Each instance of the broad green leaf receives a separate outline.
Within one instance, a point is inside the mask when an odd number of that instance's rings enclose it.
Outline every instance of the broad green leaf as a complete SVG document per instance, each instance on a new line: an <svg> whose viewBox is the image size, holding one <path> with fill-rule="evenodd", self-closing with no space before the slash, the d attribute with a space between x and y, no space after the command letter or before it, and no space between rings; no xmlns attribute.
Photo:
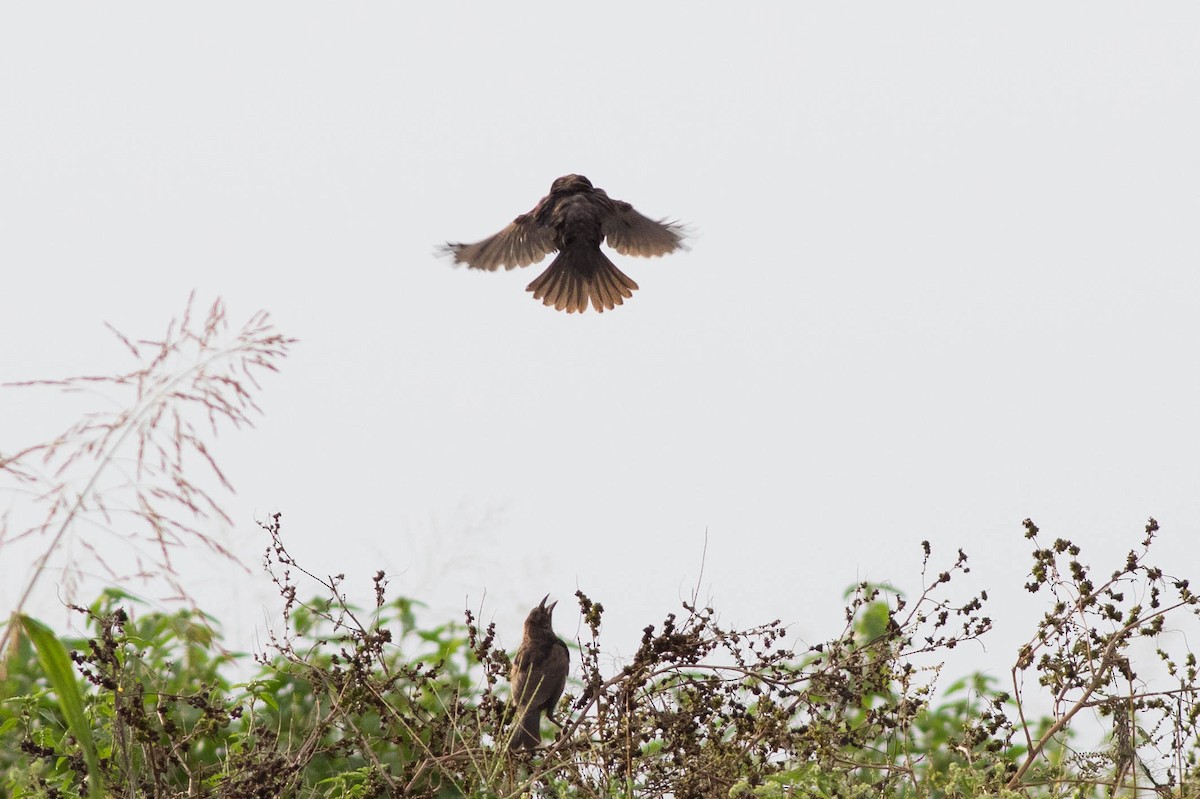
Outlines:
<svg viewBox="0 0 1200 799"><path fill-rule="evenodd" d="M83 698L67 650L51 629L31 617L21 615L20 619L23 629L35 648L41 666L58 699L59 708L67 722L69 730L81 746L88 771L89 798L94 799L103 799L102 780L91 728L84 713Z"/></svg>

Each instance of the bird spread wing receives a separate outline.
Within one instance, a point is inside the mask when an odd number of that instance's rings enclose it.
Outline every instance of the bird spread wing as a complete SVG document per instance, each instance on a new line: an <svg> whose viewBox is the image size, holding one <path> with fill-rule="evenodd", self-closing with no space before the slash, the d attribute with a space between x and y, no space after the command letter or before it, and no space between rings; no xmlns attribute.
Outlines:
<svg viewBox="0 0 1200 799"><path fill-rule="evenodd" d="M459 264L464 263L471 268L493 271L502 266L507 270L517 267L524 267L542 260L546 254L555 250L553 229L539 224L533 214L523 214L494 236L472 244L448 243L445 250L453 255L454 263Z"/></svg>
<svg viewBox="0 0 1200 799"><path fill-rule="evenodd" d="M605 220L602 229L609 246L623 255L648 256L660 256L671 252L681 247L684 235L682 225L664 220L653 220L639 213L628 203L615 201L616 211Z"/></svg>

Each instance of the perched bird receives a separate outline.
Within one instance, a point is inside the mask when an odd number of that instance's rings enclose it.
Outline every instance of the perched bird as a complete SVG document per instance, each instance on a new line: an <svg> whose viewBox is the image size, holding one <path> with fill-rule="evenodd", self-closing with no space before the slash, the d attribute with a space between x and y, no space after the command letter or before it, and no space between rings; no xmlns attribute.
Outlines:
<svg viewBox="0 0 1200 799"><path fill-rule="evenodd" d="M528 615L524 625L524 636L513 662L510 674L512 701L519 719L518 727L514 731L510 745L511 749L534 748L540 743L540 719L543 712L553 721L553 711L563 693L569 666L569 656L566 644L554 634L552 623L552 612L557 602L546 605L547 595Z"/></svg>
<svg viewBox="0 0 1200 799"><path fill-rule="evenodd" d="M660 256L681 248L684 232L681 225L663 220L655 221L637 212L629 203L610 199L605 191L594 187L586 177L573 174L556 178L548 194L529 213L523 214L494 236L472 244L448 243L443 251L453 256L454 263L490 271L528 266L557 250L558 254L547 269L526 288L545 304L570 313L586 311L589 301L599 313L622 304L639 286L614 265L599 248L602 240L622 255Z"/></svg>

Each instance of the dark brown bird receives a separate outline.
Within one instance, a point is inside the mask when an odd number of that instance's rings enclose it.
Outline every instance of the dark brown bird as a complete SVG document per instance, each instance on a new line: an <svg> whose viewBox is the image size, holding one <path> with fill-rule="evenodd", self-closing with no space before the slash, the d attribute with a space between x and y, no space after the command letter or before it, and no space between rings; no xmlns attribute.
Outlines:
<svg viewBox="0 0 1200 799"><path fill-rule="evenodd" d="M563 693L569 666L569 654L566 644L554 634L552 623L552 612L557 602L546 605L547 595L528 615L524 625L524 636L513 662L510 674L513 705L519 720L510 744L512 749L535 748L540 742L540 719L543 712L553 721L553 711Z"/></svg>
<svg viewBox="0 0 1200 799"><path fill-rule="evenodd" d="M523 214L494 236L473 244L448 243L444 251L453 255L454 263L490 271L523 267L541 261L548 252L559 252L548 268L526 288L545 304L570 313L586 311L589 301L598 313L622 304L639 286L612 263L599 247L606 238L608 245L622 255L661 256L682 247L683 227L674 222L649 220L628 203L610 199L605 191L594 187L586 177L573 174L556 178L548 194L529 213Z"/></svg>

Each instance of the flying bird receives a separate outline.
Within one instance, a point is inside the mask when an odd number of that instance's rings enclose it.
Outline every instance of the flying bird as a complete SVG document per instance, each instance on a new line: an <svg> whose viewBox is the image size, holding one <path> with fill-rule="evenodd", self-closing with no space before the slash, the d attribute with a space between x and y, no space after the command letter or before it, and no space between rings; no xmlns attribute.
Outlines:
<svg viewBox="0 0 1200 799"><path fill-rule="evenodd" d="M529 212L519 216L499 233L473 244L447 243L443 251L453 256L454 264L465 264L471 268L493 271L502 266L507 270L540 262L548 252L559 252L547 269L526 287L547 306L570 313L586 311L589 301L598 313L622 304L639 287L599 249L602 240L621 255L660 256L683 247L684 228L676 222L653 220L636 211L629 203L612 199L582 175L570 174L555 179L548 194Z"/></svg>
<svg viewBox="0 0 1200 799"><path fill-rule="evenodd" d="M528 615L524 625L523 640L515 656L510 673L511 697L520 719L509 746L514 749L535 748L540 742L540 720L543 712L553 721L552 713L563 692L569 667L569 654L566 644L554 634L551 617L556 602L546 605L547 595Z"/></svg>

